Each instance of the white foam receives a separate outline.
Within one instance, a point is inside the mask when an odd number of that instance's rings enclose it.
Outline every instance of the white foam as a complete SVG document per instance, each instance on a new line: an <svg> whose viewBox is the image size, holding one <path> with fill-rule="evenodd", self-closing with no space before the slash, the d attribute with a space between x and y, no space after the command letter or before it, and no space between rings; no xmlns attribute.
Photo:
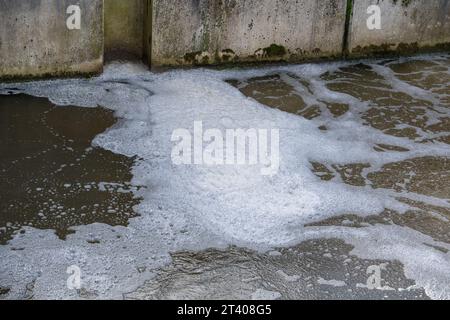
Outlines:
<svg viewBox="0 0 450 320"><path fill-rule="evenodd" d="M133 185L147 186L134 192L144 200L135 208L141 216L131 220L128 228L93 225L74 228L78 231L63 243L50 232L30 229L1 248L0 273L12 288L12 296L19 296L25 284L34 280L35 298L77 297L65 287L65 268L78 263L86 275L85 288L95 292L101 297L117 298L152 276L151 270L168 262L168 252L188 248L198 249L234 244L257 249L290 245L309 238L326 236L330 233L345 239L356 246L355 252L360 256L370 258L400 259L406 266L408 273L436 297L448 296L448 289L419 274L420 267L440 274L448 267L426 266L426 252L414 247L421 235L412 240L411 233L391 229L397 233L391 238L383 226L357 231L350 229L319 229L309 232L303 225L334 216L351 213L364 216L380 213L387 207L402 211L406 206L397 202L393 193L349 186L338 181L323 182L310 171L310 160L330 164L370 163L375 170L384 164L424 155L446 156L450 153L448 145L438 143L418 144L407 139L391 137L364 125L354 116L329 124L329 131L318 130L318 123L325 120L311 121L261 105L224 81L231 78L246 78L280 72L289 72L310 81L313 92L306 101L313 104L315 100L347 103L353 107L368 107L365 103L347 95L328 90L319 75L336 69L344 63L329 64L275 67L252 70L226 71L203 70L177 71L155 74L146 71L140 66L115 64L108 67L103 76L89 80L48 81L14 85L20 91L51 99L55 104L94 107L98 105L113 109L121 120L113 127L96 137L94 145L123 155L140 157L133 169ZM247 166L176 166L171 163L171 133L177 128L192 128L194 121L202 121L207 128L280 128L280 143L281 163L278 175L270 177L260 175L258 168ZM413 151L376 153L372 147L381 143L401 146ZM376 234L369 230L380 231L389 248L375 248ZM420 264L407 264L412 257L406 253L421 254ZM396 247L395 242L403 234L411 241ZM86 242L95 233L101 244L91 245ZM361 252L367 236L371 252ZM377 67L376 71L392 80L390 74ZM436 253L440 263L448 262L448 258ZM144 273L136 272L139 266L146 266L148 271ZM9 251L10 247L22 247L20 253ZM400 85L396 79L396 86L412 92L412 88Z"/></svg>

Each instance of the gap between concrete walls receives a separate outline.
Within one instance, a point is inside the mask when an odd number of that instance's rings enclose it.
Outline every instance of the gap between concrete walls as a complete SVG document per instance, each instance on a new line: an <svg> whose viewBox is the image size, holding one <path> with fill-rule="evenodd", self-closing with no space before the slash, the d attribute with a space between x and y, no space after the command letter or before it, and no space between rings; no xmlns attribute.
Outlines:
<svg viewBox="0 0 450 320"><path fill-rule="evenodd" d="M347 0L346 15L345 28L343 42L343 49L342 49L344 58L347 58L349 53L349 37L351 25L353 14L353 1L355 0Z"/></svg>

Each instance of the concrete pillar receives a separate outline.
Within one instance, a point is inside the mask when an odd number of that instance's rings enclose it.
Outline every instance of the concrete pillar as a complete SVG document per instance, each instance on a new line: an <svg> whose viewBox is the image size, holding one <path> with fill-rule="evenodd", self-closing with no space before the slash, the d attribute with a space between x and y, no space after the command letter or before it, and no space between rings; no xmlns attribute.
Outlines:
<svg viewBox="0 0 450 320"><path fill-rule="evenodd" d="M87 75L101 72L103 65L103 0L22 0L18 1L0 0L0 78L6 79L17 78L31 78L53 76ZM81 10L81 20L80 29L69 30L66 23L68 17L67 10L70 5L78 5Z"/></svg>

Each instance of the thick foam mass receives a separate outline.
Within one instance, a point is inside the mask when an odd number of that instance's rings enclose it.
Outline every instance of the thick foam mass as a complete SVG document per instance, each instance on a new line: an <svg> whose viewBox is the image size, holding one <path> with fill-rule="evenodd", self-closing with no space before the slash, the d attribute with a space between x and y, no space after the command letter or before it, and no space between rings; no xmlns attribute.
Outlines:
<svg viewBox="0 0 450 320"><path fill-rule="evenodd" d="M101 296L115 297L150 277L152 273L136 274L135 268L140 265L156 268L166 261L168 252L185 248L197 249L233 244L258 248L290 245L310 237L321 237L320 228L313 234L305 231L304 225L342 214L353 214L364 216L377 214L388 208L402 212L408 208L405 204L398 202L394 191L382 190L375 191L368 187L354 187L335 180L328 182L320 180L311 170L311 161L329 164L367 163L375 170L388 163L426 155L449 156L449 146L442 143L416 143L407 139L390 136L363 124L354 112L359 108L367 108L367 103L346 94L329 90L321 75L338 69L343 63L264 68L259 70L217 71L207 70L173 71L160 74L153 74L135 65L113 64L108 67L104 75L90 80L49 81L15 85L17 91L48 98L57 105L101 106L115 110L116 116L121 119L117 125L96 137L93 145L118 153L139 158L133 169L133 184L147 187L135 192L144 199L136 209L141 216L132 220L130 228L113 228L100 225L82 227L63 244L48 232L31 230L21 237L12 241L10 245L25 247L24 255L16 256L2 247L1 271L7 273L16 265L26 265L28 269L20 272L19 281L14 288L31 279L37 279L37 291L44 295L49 286L53 286L52 296L68 296L63 283L56 284L55 279L64 279L64 266L79 262L87 272L103 279L105 285L98 290L93 279L89 286L96 289ZM278 174L271 176L261 176L259 166L232 165L216 166L174 165L171 160L172 143L171 136L174 130L182 128L192 130L195 121L202 121L205 128L230 129L280 129L280 168ZM338 122L331 122L331 116L324 115L313 121L267 107L246 96L224 80L231 79L245 79L281 72L287 72L310 82L310 93L297 82L295 89L304 95L307 104L344 103L351 107L349 114ZM378 65L374 70L394 83L396 87L435 102L436 97L396 78L386 67ZM408 152L376 152L373 147L378 144L394 145L406 148ZM95 248L88 246L83 238L92 233L101 235L102 243ZM376 258L408 259L400 254L383 254L379 249ZM362 243L343 232L334 232L334 236L354 239L350 243ZM126 283L125 289L113 289L117 283ZM323 122L328 124L328 131L318 129ZM33 257L34 266L30 266L31 259L25 257L26 253ZM122 234L122 240L117 240L112 234ZM40 266L47 266L42 273ZM438 294L444 295L441 287ZM422 246L420 238L417 245Z"/></svg>

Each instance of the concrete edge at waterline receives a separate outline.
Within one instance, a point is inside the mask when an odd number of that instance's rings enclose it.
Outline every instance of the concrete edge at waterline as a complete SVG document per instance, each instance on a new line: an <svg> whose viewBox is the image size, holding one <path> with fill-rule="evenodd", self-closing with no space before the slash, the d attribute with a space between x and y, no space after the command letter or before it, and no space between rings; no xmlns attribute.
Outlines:
<svg viewBox="0 0 450 320"><path fill-rule="evenodd" d="M0 77L1 81L64 77L75 77L96 75L102 72L104 62L113 59L133 59L142 60L154 69L163 68L205 66L233 67L267 63L299 63L354 58L407 55L430 52L450 52L450 0L332 0L328 1L302 0L236 0L230 1L186 0L182 2L174 0L28 0L15 1L0 0ZM81 29L69 30L66 24L71 15L67 8L74 5L80 8ZM372 13L367 9L375 5L380 9L381 29L368 29L367 22Z"/></svg>

